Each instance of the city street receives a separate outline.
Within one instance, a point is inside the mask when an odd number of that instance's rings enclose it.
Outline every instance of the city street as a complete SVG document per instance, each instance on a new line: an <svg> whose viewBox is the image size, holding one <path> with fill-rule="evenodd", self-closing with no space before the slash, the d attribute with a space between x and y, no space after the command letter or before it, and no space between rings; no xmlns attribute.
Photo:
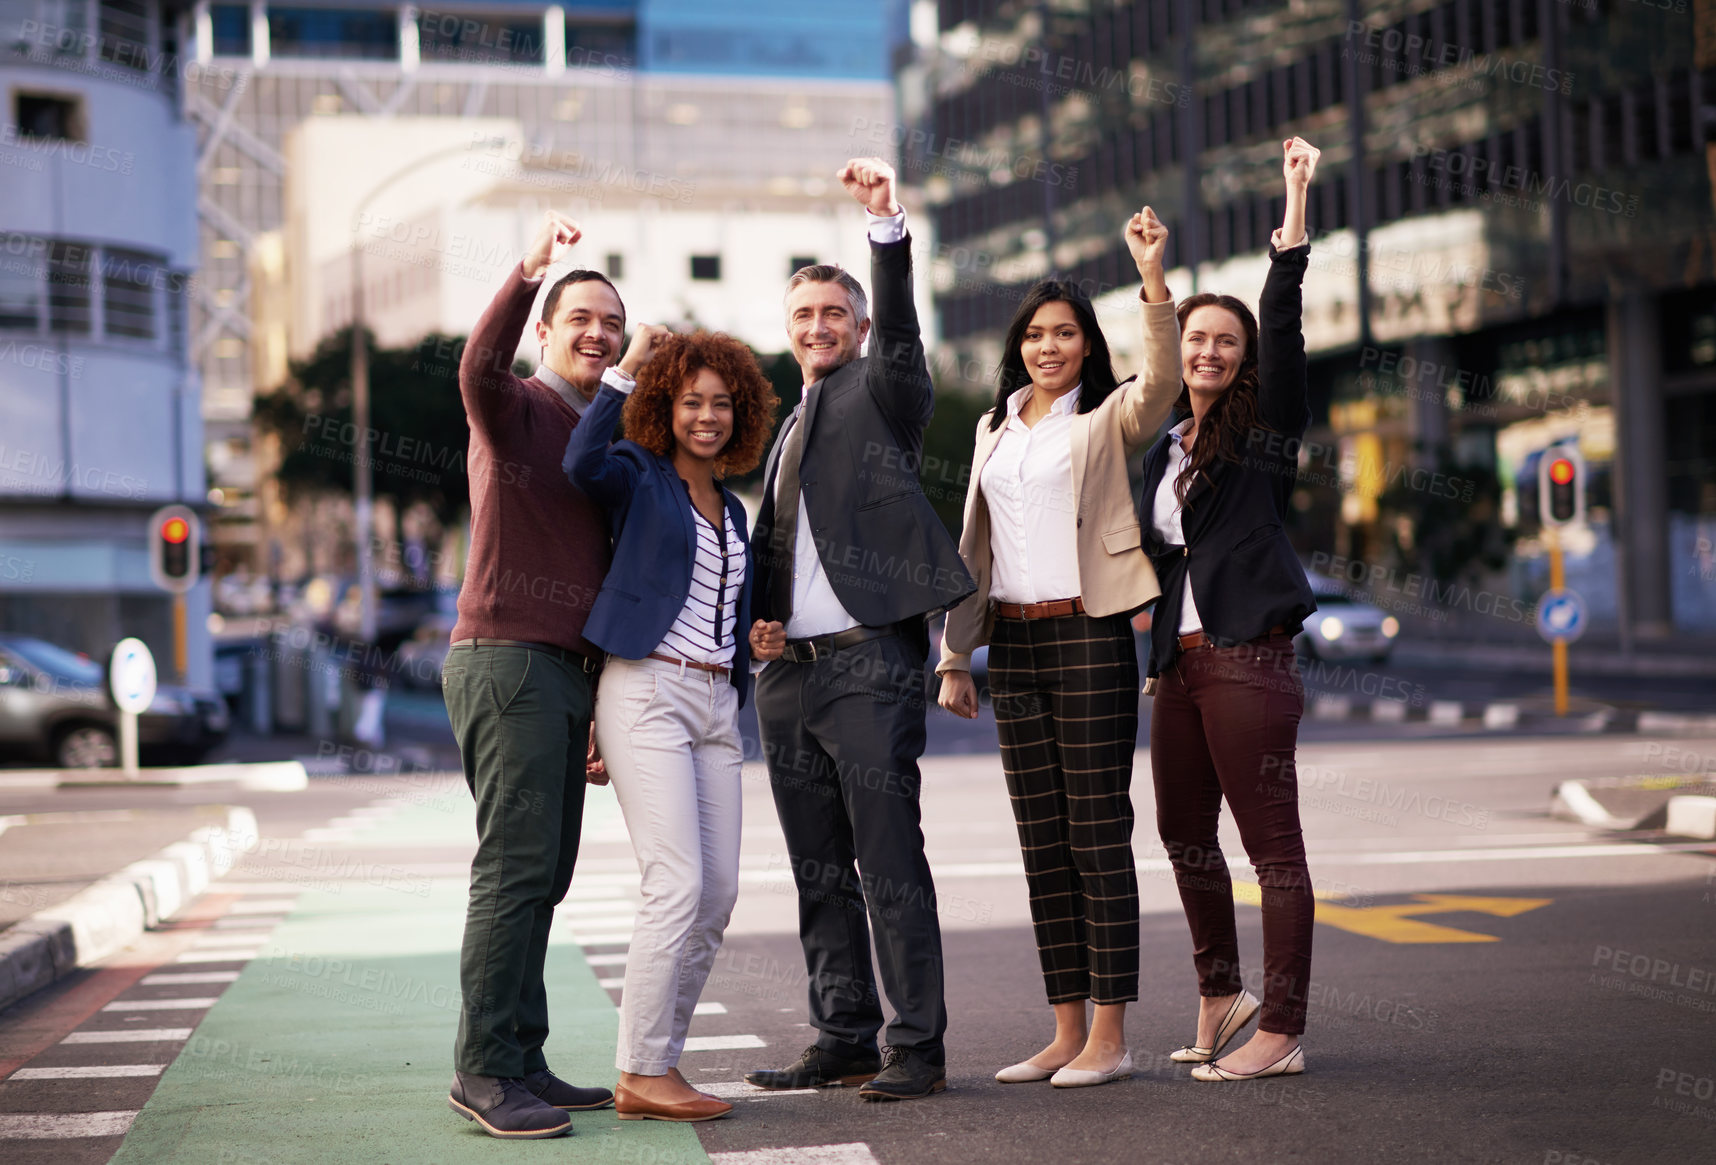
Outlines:
<svg viewBox="0 0 1716 1165"><path fill-rule="evenodd" d="M1077 1092L993 1082L992 1072L1037 1050L1049 1035L1015 837L995 755L941 756L924 764L924 823L944 927L950 1013L948 1093L897 1106L859 1103L854 1090L760 1095L740 1082L745 1070L790 1061L809 1040L788 862L761 768L747 767L741 899L694 1024L683 1068L694 1084L741 1101L730 1119L694 1127L616 1121L611 1112L575 1115L575 1136L531 1151L591 1162L760 1162L1313 1161L1632 1162L1705 1160L1716 1124L1716 948L1716 844L1597 832L1546 816L1555 782L1660 769L1662 742L1619 736L1306 743L1300 750L1301 804L1320 904L1305 1076L1248 1084L1198 1084L1165 1054L1190 1038L1196 997L1187 932L1154 830L1146 753L1139 753L1134 782L1143 926L1143 986L1127 1032L1139 1074L1129 1081ZM456 774L318 779L302 794L244 794L259 819L262 844L180 920L119 956L0 1015L0 1134L7 1162L250 1162L491 1160L507 1152L445 1108L472 809ZM623 824L608 790L592 790L579 869L550 953L551 1065L577 1082L612 1083L612 1042L638 879ZM137 792L4 790L0 811L133 806ZM1239 905L1248 980L1259 976L1257 911ZM1256 901L1237 841L1224 835L1240 901ZM1716 741L1678 740L1683 755L1716 755Z"/></svg>

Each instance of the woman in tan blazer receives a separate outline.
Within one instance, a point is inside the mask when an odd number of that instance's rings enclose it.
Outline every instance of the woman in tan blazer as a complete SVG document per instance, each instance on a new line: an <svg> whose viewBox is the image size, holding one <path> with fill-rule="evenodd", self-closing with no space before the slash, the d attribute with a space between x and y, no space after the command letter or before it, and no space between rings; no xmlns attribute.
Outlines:
<svg viewBox="0 0 1716 1165"><path fill-rule="evenodd" d="M1108 348L1087 298L1071 285L1047 279L1030 290L1007 332L996 405L979 423L959 550L979 589L947 616L941 664L941 706L970 719L978 713L969 652L990 644L990 679L1005 775L1022 847L1039 956L1056 1022L1055 1039L1036 1055L997 1074L1006 1083L1048 1079L1061 1088L1106 1083L1132 1074L1123 1028L1126 1003L1138 999L1138 909L1129 788L1137 733L1139 680L1130 616L1161 593L1143 548L1126 465L1127 455L1153 440L1180 390L1179 328L1162 267L1168 232L1147 206L1129 222L1125 237L1140 274L1146 368L1141 379L1117 386ZM1094 1020L1087 1026L1086 999L1094 1003Z"/></svg>

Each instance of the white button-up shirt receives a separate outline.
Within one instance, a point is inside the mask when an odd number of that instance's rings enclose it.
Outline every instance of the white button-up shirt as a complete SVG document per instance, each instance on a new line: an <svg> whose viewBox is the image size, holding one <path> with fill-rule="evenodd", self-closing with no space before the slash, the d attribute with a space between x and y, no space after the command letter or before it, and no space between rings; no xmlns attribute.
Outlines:
<svg viewBox="0 0 1716 1165"><path fill-rule="evenodd" d="M980 475L980 487L989 512L992 567L990 598L1011 603L1032 603L1079 597L1082 591L1078 568L1076 507L1071 458L1071 433L1083 385L1060 396L1033 428L1025 425L1019 414L1032 397L1033 387L1028 385L1008 397L1006 424Z"/></svg>
<svg viewBox="0 0 1716 1165"><path fill-rule="evenodd" d="M792 613L784 628L788 639L800 639L830 634L856 627L860 624L845 608L835 593L821 561L809 522L807 507L801 489L798 506L795 546ZM903 209L896 216L884 217L867 214L869 238L874 244L898 243L905 235L905 213ZM780 506L776 474L776 506ZM806 398L814 384L805 386ZM802 419L802 398L797 415Z"/></svg>
<svg viewBox="0 0 1716 1165"><path fill-rule="evenodd" d="M1189 418L1169 432L1170 443L1163 475L1153 499L1152 522L1157 533L1168 546L1185 546L1181 504L1175 491L1176 481L1189 455L1182 446L1182 437L1193 425L1193 418ZM1178 635L1201 629L1201 619L1193 598L1189 568L1184 579L1180 622Z"/></svg>

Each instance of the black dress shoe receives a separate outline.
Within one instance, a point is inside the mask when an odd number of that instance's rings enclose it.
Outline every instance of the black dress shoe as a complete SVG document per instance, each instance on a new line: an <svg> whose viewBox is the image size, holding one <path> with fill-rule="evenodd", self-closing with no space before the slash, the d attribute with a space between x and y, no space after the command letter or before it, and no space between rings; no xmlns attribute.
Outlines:
<svg viewBox="0 0 1716 1165"><path fill-rule="evenodd" d="M523 1080L529 1091L547 1104L564 1111L604 1109L613 1105L615 1097L613 1092L605 1088L581 1087L571 1085L559 1079L547 1068L526 1075Z"/></svg>
<svg viewBox="0 0 1716 1165"><path fill-rule="evenodd" d="M933 1064L920 1055L904 1049L888 1048L880 1072L860 1089L859 1098L868 1101L891 1101L915 1099L927 1097L946 1088L945 1067Z"/></svg>
<svg viewBox="0 0 1716 1165"><path fill-rule="evenodd" d="M836 1085L861 1084L873 1078L881 1067L877 1057L851 1058L812 1044L797 1061L784 1069L755 1071L746 1074L745 1081L756 1087L772 1090L815 1088Z"/></svg>
<svg viewBox="0 0 1716 1165"><path fill-rule="evenodd" d="M570 1116L533 1095L522 1079L490 1077L456 1071L449 1097L449 1106L468 1120L475 1120L491 1136L504 1139L540 1139L568 1134L571 1130Z"/></svg>

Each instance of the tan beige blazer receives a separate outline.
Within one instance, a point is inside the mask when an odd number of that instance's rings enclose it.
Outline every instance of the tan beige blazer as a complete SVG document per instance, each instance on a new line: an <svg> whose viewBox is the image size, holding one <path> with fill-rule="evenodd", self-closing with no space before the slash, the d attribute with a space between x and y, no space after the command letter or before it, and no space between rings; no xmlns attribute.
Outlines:
<svg viewBox="0 0 1716 1165"><path fill-rule="evenodd" d="M1100 617L1137 609L1161 595L1156 575L1142 547L1141 530L1127 470L1127 455L1155 437L1181 391L1180 333L1173 300L1158 304L1140 303L1144 335L1144 369L1140 377L1114 392L1093 411L1073 416L1071 454L1081 596L1088 614ZM978 424L959 552L977 584L977 591L948 613L938 672L970 669L970 652L990 641L994 617L989 598L992 571L989 512L980 487L982 470L1005 430L990 431L987 412Z"/></svg>

